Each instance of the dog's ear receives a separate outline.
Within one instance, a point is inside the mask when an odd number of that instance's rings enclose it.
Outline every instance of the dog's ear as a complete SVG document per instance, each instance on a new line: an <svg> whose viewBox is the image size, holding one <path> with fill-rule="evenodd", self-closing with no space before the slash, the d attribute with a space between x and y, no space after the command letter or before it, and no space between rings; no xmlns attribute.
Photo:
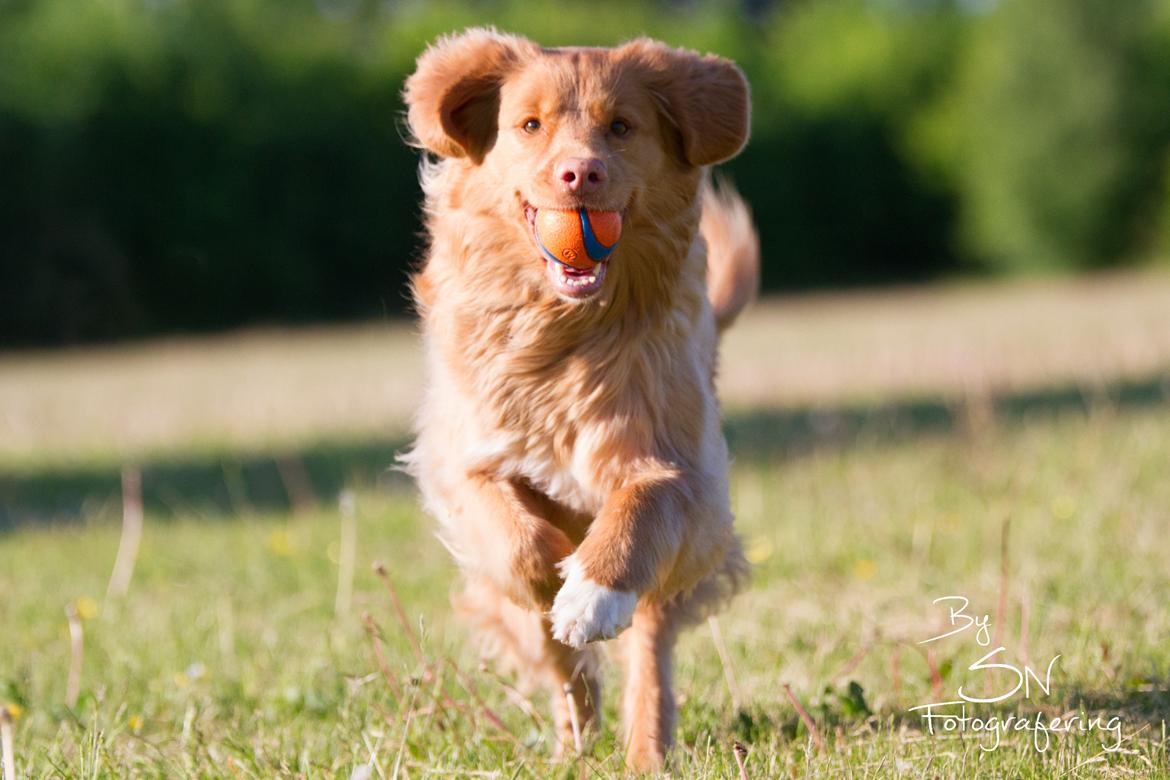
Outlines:
<svg viewBox="0 0 1170 780"><path fill-rule="evenodd" d="M418 58L416 71L406 81L404 95L411 130L420 145L443 157L468 157L479 163L494 142L497 131L500 84L527 57L538 51L536 45L524 38L499 34L492 29L474 28L454 36L444 37L433 44Z"/></svg>
<svg viewBox="0 0 1170 780"><path fill-rule="evenodd" d="M667 124L676 134L682 159L694 166L710 165L735 157L746 143L750 130L750 90L744 74L732 61L713 55L702 56L692 51L672 48L657 41L643 38L625 44L618 52L618 56L641 73Z"/></svg>

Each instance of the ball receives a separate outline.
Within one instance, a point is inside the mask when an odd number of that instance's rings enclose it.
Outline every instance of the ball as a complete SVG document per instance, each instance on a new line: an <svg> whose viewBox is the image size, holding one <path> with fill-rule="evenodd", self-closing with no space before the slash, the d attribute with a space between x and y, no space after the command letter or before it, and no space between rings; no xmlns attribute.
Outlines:
<svg viewBox="0 0 1170 780"><path fill-rule="evenodd" d="M581 208L577 210L540 209L536 214L535 223L537 238L546 256L555 261L574 268L590 269L598 263L605 260L617 245L621 233L622 219L619 211L593 211Z"/></svg>

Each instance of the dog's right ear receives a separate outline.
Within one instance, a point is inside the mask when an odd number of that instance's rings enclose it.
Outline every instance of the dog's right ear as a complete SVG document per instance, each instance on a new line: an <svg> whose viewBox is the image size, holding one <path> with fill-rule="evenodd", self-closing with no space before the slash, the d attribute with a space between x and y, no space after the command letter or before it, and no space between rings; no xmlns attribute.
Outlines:
<svg viewBox="0 0 1170 780"><path fill-rule="evenodd" d="M472 28L458 35L441 38L433 44L418 58L416 71L406 81L404 93L410 128L420 145L442 157L468 157L478 164L494 142L497 132L500 86L505 78L528 57L540 51L535 43L520 37L501 34L492 29Z"/></svg>

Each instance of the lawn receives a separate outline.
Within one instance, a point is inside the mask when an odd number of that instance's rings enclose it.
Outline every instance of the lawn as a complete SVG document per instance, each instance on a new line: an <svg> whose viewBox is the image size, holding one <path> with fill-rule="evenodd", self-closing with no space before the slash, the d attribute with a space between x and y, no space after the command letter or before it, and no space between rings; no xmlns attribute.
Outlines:
<svg viewBox="0 0 1170 780"><path fill-rule="evenodd" d="M1087 283L901 291L782 301L759 307L727 345L728 432L737 458L731 481L738 524L755 568L751 587L712 625L697 626L680 643L675 683L682 707L672 777L738 777L737 742L745 776L1113 777L1170 775L1170 547L1165 540L1170 524L1170 307L1158 307L1150 290L1170 291L1168 280L1144 278L1103 281L1100 295L1074 293ZM407 328L366 327L362 349L330 350L340 332L273 333L67 354L0 357L0 398L5 399L0 480L0 697L15 717L10 730L19 777L622 777L614 706L617 668L607 678L606 730L583 758L553 763L544 702L482 665L447 603L456 575L404 479L383 470L401 439L408 402L399 397L371 406L389 381L413 398L418 366ZM1016 673L968 668L1001 645L991 662L1032 669L1028 686L994 704L967 705L973 719L1081 716L1086 729L986 733L970 721L962 735L912 707L969 696L988 699L1013 690ZM106 596L121 533L118 475L125 460L142 468L146 503L145 530L128 592ZM74 366L81 391L103 392L120 428L40 392ZM951 628L944 596L968 597L967 615L989 618L986 637L974 629L921 645ZM116 387L128 377L153 377L136 416ZM67 610L82 638L77 700L67 707L75 648ZM233 370L246 373L263 387L228 388ZM1080 335L1106 350L1075 359ZM335 496L351 489L353 512L342 511ZM282 434L272 409L295 416ZM359 429L362 407L378 429Z"/></svg>

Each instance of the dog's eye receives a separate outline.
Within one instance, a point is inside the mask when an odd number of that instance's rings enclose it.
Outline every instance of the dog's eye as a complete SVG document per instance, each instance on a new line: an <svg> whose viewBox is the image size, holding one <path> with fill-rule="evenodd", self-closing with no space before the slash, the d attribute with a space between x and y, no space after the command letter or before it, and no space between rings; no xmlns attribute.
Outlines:
<svg viewBox="0 0 1170 780"><path fill-rule="evenodd" d="M531 134L536 132L540 129L541 125L540 121L535 118L530 118L522 126L524 131Z"/></svg>
<svg viewBox="0 0 1170 780"><path fill-rule="evenodd" d="M628 133L630 129L627 123L621 120L614 120L610 126L610 132L617 136L624 136Z"/></svg>

